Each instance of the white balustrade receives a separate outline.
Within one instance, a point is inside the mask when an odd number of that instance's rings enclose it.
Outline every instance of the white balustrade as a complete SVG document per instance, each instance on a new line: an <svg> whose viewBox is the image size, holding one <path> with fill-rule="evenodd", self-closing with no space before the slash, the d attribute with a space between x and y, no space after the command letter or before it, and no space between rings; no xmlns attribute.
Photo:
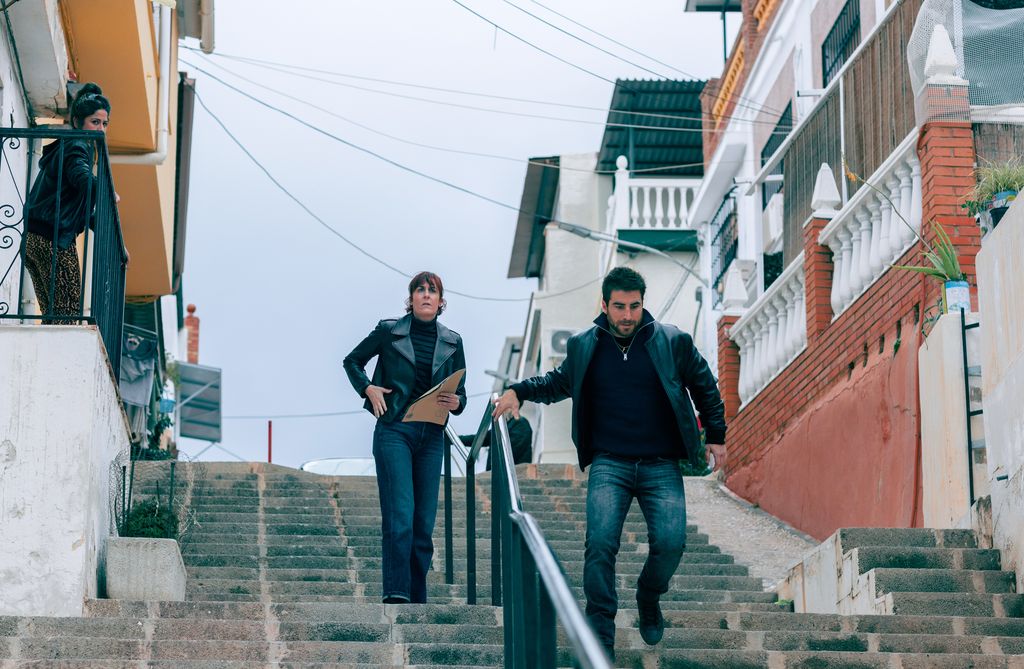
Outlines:
<svg viewBox="0 0 1024 669"><path fill-rule="evenodd" d="M689 204L696 195L701 182L699 178L681 177L652 177L640 178L631 176L628 170L628 160L621 155L616 162L617 168L614 180L614 192L609 201L607 212L608 230L623 229L685 229Z"/></svg>
<svg viewBox="0 0 1024 669"><path fill-rule="evenodd" d="M834 267L831 302L836 318L844 311L902 256L916 240L921 227L921 172L916 153L916 128L848 201L819 235L819 243L832 249Z"/></svg>
<svg viewBox="0 0 1024 669"><path fill-rule="evenodd" d="M785 270L767 290L730 329L730 337L738 345L740 352L739 394L742 403L746 404L774 379L806 346L806 314L803 264L804 260L802 252Z"/></svg>

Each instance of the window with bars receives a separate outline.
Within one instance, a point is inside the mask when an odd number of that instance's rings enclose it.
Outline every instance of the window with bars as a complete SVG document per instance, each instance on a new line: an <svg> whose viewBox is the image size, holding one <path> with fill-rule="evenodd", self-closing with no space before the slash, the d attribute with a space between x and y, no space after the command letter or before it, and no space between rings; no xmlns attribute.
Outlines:
<svg viewBox="0 0 1024 669"><path fill-rule="evenodd" d="M721 302L722 286L720 285L725 273L736 256L738 248L738 229L735 197L731 192L723 201L710 223L710 233L712 238L711 249L713 301L715 307Z"/></svg>
<svg viewBox="0 0 1024 669"><path fill-rule="evenodd" d="M784 110L761 152L761 166L765 165L771 157L782 144L790 133L793 125L792 105L791 101ZM782 190L784 183L780 180L768 181L762 184L762 208L766 208L772 196ZM780 176L784 174L784 162L780 160L776 167L769 174Z"/></svg>
<svg viewBox="0 0 1024 669"><path fill-rule="evenodd" d="M848 0L844 6L822 45L822 60L823 86L827 86L856 48L860 40L860 7L859 0Z"/></svg>

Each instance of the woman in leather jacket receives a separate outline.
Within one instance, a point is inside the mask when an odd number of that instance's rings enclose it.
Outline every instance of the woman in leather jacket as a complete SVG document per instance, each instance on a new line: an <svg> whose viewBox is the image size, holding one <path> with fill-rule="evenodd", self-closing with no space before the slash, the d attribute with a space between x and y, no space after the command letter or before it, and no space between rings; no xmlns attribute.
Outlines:
<svg viewBox="0 0 1024 669"><path fill-rule="evenodd" d="M426 603L426 579L433 553L432 536L436 517L444 440L443 426L427 422L402 422L407 410L412 402L456 371L466 368L461 337L438 322L437 318L445 308L442 279L433 272L420 272L410 282L405 317L384 320L344 358L344 367L355 390L366 400L363 406L377 418L373 443L382 519L382 598L385 603ZM457 415L466 407L466 396L463 379L454 393L440 393L437 399L438 406ZM365 374L365 365L374 357L378 357L372 381Z"/></svg>
<svg viewBox="0 0 1024 669"><path fill-rule="evenodd" d="M59 139L44 147L39 163L40 172L26 202L25 263L32 280L41 315L80 315L82 280L75 240L92 222L96 199L96 177L93 173L96 152L93 142L80 139ZM77 93L71 105L71 124L73 129L107 132L111 105L97 84L87 83ZM55 276L53 260L54 246L57 256Z"/></svg>

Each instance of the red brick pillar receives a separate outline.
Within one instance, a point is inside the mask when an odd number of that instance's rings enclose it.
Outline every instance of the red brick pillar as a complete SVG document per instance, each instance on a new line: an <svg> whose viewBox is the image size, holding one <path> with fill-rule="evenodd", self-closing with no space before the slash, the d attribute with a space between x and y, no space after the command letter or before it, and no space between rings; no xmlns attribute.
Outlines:
<svg viewBox="0 0 1024 669"><path fill-rule="evenodd" d="M187 336L187 362L191 364L198 364L199 354L199 331L200 319L194 315L197 307L193 304L189 304L187 307L188 314L184 320Z"/></svg>
<svg viewBox="0 0 1024 669"><path fill-rule="evenodd" d="M729 329L740 319L738 315L727 315L722 316L718 322L718 356L719 390L725 405L725 419L727 424L731 422L738 413L740 405L739 391L740 357L738 345L729 338Z"/></svg>
<svg viewBox="0 0 1024 669"><path fill-rule="evenodd" d="M833 316L831 301L833 270L832 252L829 248L818 243L820 233L831 220L826 218L811 218L804 227L804 258L806 325L807 330L808 346L811 347L830 324Z"/></svg>
<svg viewBox="0 0 1024 669"><path fill-rule="evenodd" d="M942 225L957 250L961 267L972 287L972 302L977 303L975 257L980 248L981 232L976 220L965 213L961 206L975 183L974 169L975 153L972 125L964 121L933 121L925 124L919 136L917 148L921 169L922 195L922 237L930 242L936 237L930 222L935 221ZM939 291L937 281L928 281L926 289L926 300L929 305L934 303Z"/></svg>

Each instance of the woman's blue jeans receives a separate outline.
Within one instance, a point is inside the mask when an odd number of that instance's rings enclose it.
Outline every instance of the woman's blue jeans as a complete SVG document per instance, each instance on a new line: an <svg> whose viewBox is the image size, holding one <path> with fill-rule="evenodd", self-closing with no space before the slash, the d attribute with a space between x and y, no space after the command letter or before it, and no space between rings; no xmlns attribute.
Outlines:
<svg viewBox="0 0 1024 669"><path fill-rule="evenodd" d="M425 604L427 596L426 579L433 553L432 535L436 518L443 451L443 427L432 423L414 422L399 422L387 423L378 421L374 431L373 443L382 518L382 555L383 597Z"/></svg>
<svg viewBox="0 0 1024 669"><path fill-rule="evenodd" d="M680 467L677 461L659 458L634 461L599 452L591 463L587 491L587 522L584 573L584 589L587 601L586 616L599 639L606 647L614 644L615 620L618 604L615 571L615 565L625 518L635 496L645 519L648 531L649 554L637 582L637 592L639 597L656 600L667 591L685 548L686 530L686 506Z"/></svg>

